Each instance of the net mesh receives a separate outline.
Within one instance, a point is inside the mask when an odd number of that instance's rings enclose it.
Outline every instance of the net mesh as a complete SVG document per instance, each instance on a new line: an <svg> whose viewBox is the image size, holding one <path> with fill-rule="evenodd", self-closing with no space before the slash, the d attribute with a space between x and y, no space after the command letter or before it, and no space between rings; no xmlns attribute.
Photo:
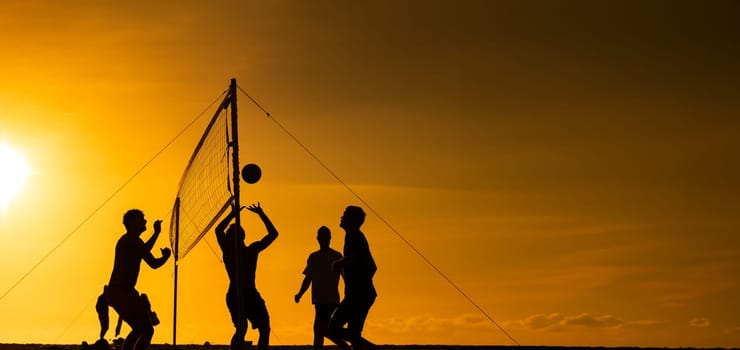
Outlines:
<svg viewBox="0 0 740 350"><path fill-rule="evenodd" d="M223 102L216 111L194 151L181 179L170 225L170 240L172 248L177 254L176 258L183 258L211 228L216 221L232 202L233 198L230 188L230 177L231 167L229 153L229 140L230 120L227 108L229 98L228 94ZM179 228L179 238L175 237Z"/></svg>

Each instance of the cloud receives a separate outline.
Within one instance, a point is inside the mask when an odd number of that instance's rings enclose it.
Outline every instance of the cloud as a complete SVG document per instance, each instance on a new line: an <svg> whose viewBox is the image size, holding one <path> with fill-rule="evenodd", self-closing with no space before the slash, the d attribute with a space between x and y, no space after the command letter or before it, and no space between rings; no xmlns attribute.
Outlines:
<svg viewBox="0 0 740 350"><path fill-rule="evenodd" d="M563 315L556 313L549 314L539 314L531 316L523 320L517 322L524 328L531 329L544 329L559 325L564 319Z"/></svg>
<svg viewBox="0 0 740 350"><path fill-rule="evenodd" d="M376 327L401 333L412 332L434 332L443 331L451 329L463 329L491 327L490 321L482 316L474 314L464 314L451 318L438 317L428 314L423 314L407 317L398 317L396 316L383 320L372 322L367 326Z"/></svg>
<svg viewBox="0 0 740 350"><path fill-rule="evenodd" d="M549 314L539 314L533 315L521 320L508 321L503 323L505 327L522 329L548 331L563 331L588 328L595 329L638 328L653 327L663 324L663 321L650 320L626 321L612 315L595 315L588 313L583 313L573 316L568 316L558 313L551 313Z"/></svg>
<svg viewBox="0 0 740 350"><path fill-rule="evenodd" d="M605 328L618 327L623 325L625 322L611 315L596 316L586 313L585 313L572 317L566 317L562 323L565 327L570 326L593 328Z"/></svg>
<svg viewBox="0 0 740 350"><path fill-rule="evenodd" d="M702 317L697 317L689 321L689 325L692 327L699 328L706 328L710 326L710 320L706 318Z"/></svg>
<svg viewBox="0 0 740 350"><path fill-rule="evenodd" d="M740 326L739 326L723 330L725 334L729 334L740 333Z"/></svg>

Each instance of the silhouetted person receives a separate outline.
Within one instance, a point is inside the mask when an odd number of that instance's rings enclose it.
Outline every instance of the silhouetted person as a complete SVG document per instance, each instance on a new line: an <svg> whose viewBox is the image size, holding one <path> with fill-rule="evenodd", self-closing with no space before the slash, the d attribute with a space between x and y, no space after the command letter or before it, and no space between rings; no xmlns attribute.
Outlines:
<svg viewBox="0 0 740 350"><path fill-rule="evenodd" d="M305 276L303 280L299 291L294 298L297 304L310 285L311 287L312 304L314 304L315 310L315 317L313 327L314 334L313 349L318 350L323 347L324 339L328 332L329 322L333 313L337 307L340 298L338 288L340 273L332 270L332 263L342 258L342 254L330 247L331 235L331 231L325 226L321 226L317 233L317 239L320 248L309 255L306 266L303 272Z"/></svg>
<svg viewBox="0 0 740 350"><path fill-rule="evenodd" d="M377 296L373 283L373 277L377 269L376 265L371 253L367 239L360 229L365 219L365 213L360 207L348 206L345 210L340 221L340 227L345 230L344 257L333 264L334 271L343 271L345 287L345 296L334 313L330 322L329 338L337 344L341 349L348 349L347 340L351 343L353 350L364 350L374 345L362 337L362 332L367 315Z"/></svg>
<svg viewBox="0 0 740 350"><path fill-rule="evenodd" d="M108 285L104 290L108 303L132 329L123 344L123 350L143 350L148 348L154 332L150 307L147 300L141 296L135 288L140 270L141 261L144 260L153 270L163 266L170 256L171 252L169 248L161 248L161 258L156 258L152 255L151 251L161 231L161 220L156 220L153 225L154 233L146 243L139 237L146 229L147 222L142 211L133 208L123 215L123 223L127 231L117 242L115 250L115 257L113 269Z"/></svg>
<svg viewBox="0 0 740 350"><path fill-rule="evenodd" d="M230 282L226 298L229 311L235 328L235 332L231 340L231 350L243 350L244 339L248 328L247 321L251 322L253 328L259 331L258 350L266 350L269 345L270 324L268 311L264 302L255 285L256 270L258 255L272 243L278 236L278 232L258 203L245 208L259 215L268 232L263 238L248 245L244 244L245 234L243 228L233 224L226 228L236 215L233 210L218 224L215 230L218 242L223 254L223 260Z"/></svg>

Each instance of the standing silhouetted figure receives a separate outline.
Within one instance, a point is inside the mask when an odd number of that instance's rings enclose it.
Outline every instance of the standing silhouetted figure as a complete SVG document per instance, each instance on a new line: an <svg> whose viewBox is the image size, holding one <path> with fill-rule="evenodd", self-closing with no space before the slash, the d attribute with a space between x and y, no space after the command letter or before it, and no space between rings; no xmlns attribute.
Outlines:
<svg viewBox="0 0 740 350"><path fill-rule="evenodd" d="M311 287L312 305L313 303L315 308L315 317L313 327L314 332L313 349L318 350L322 348L324 343L324 338L328 332L328 328L331 317L337 307L340 298L338 288L340 273L332 270L332 264L336 261L342 258L342 254L330 247L331 236L331 232L326 226L321 226L318 230L317 235L317 239L320 248L309 255L306 266L303 272L305 276L303 280L299 291L294 298L297 304L310 285Z"/></svg>
<svg viewBox="0 0 740 350"><path fill-rule="evenodd" d="M123 223L127 231L116 243L114 266L108 285L104 291L108 303L132 329L123 344L122 350L143 350L148 348L154 332L151 309L148 301L139 294L135 287L140 270L141 261L144 260L151 268L156 269L162 266L169 259L171 252L169 248L161 248L161 258L156 258L152 255L151 250L161 230L161 220L156 220L153 225L154 233L145 244L139 236L146 230L147 222L142 211L133 208L123 215Z"/></svg>
<svg viewBox="0 0 740 350"><path fill-rule="evenodd" d="M255 282L258 254L268 247L278 236L278 232L258 203L245 208L259 215L267 230L267 234L260 240L254 242L249 245L245 245L245 232L242 227L233 224L226 228L237 213L232 210L217 226L215 230L218 242L223 254L223 261L230 281L226 299L227 305L235 328L235 332L231 340L231 350L242 350L248 326L247 321L251 322L253 329L259 330L258 350L267 350L269 344L270 326L269 315L264 301L258 291Z"/></svg>
<svg viewBox="0 0 740 350"><path fill-rule="evenodd" d="M365 219L365 213L360 207L348 206L341 217L340 225L345 231L344 257L333 264L333 268L337 271L343 271L345 287L345 296L334 313L330 322L330 339L343 349L348 349L347 340L352 344L352 350L366 350L374 345L362 337L362 332L367 315L377 296L373 283L373 277L377 269L376 265L371 253L368 242L360 228Z"/></svg>

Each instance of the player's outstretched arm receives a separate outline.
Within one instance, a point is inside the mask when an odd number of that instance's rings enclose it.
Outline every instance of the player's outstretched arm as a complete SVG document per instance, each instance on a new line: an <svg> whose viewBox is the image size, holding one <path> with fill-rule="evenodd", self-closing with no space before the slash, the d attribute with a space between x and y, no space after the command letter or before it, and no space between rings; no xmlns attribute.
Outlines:
<svg viewBox="0 0 740 350"><path fill-rule="evenodd" d="M298 303L303 295L308 289L311 283L311 278L307 275L306 275L303 280L299 291L294 297L295 302Z"/></svg>
<svg viewBox="0 0 740 350"><path fill-rule="evenodd" d="M147 250L144 256L144 260L152 269L156 269L160 267L165 264L168 259L171 255L171 250L166 247L161 249L162 256L159 258L155 258L151 253L151 251Z"/></svg>
<svg viewBox="0 0 740 350"><path fill-rule="evenodd" d="M216 227L215 230L217 237L225 235L225 232L228 225L235 216L234 212L232 207L232 211L227 214L219 223Z"/></svg>
<svg viewBox="0 0 740 350"><path fill-rule="evenodd" d="M153 225L154 232L152 236L145 242L145 246L146 250L151 251L149 250L153 249L154 245L160 234L161 230L161 226L162 220L156 220Z"/></svg>
<svg viewBox="0 0 740 350"><path fill-rule="evenodd" d="M266 215L259 202L258 202L247 207L247 209L257 214L263 222L267 230L267 234L260 240L253 243L249 246L256 246L258 250L262 250L268 247L278 236L278 232L277 230L267 215Z"/></svg>

